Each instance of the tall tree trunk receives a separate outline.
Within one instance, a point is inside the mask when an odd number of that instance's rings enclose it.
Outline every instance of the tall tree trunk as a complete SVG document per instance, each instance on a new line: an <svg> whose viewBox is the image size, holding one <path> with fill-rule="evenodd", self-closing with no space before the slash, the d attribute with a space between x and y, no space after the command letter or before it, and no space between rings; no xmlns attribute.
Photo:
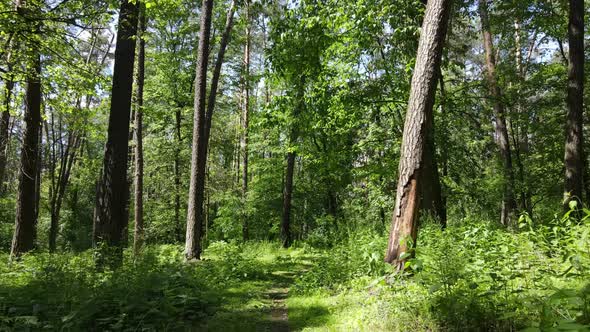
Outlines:
<svg viewBox="0 0 590 332"><path fill-rule="evenodd" d="M122 261L122 236L128 222L126 215L126 207L128 188L127 176L130 116L135 55L135 37L137 29L138 13L138 6L126 0L121 0L119 17L117 41L116 45L107 140L101 177L98 183L94 225L94 237L93 241L95 246L101 245L101 253L98 257L97 264L100 268L105 264L116 268Z"/></svg>
<svg viewBox="0 0 590 332"><path fill-rule="evenodd" d="M443 227L446 227L446 204L443 200L441 184L436 153L434 112L430 112L427 125L428 131L425 138L426 139L423 154L423 179L420 191L420 209L425 213L437 219ZM439 75L442 81L442 72L439 67ZM427 0L420 1L426 6Z"/></svg>
<svg viewBox="0 0 590 332"><path fill-rule="evenodd" d="M485 54L486 72L486 76L489 92L493 100L493 105L495 121L495 134L501 157L503 164L503 194L501 214L501 224L505 225L509 225L513 216L516 205L514 194L514 172L512 162L512 158L506 119L506 115L502 99L502 92L498 84L495 71L496 69L496 63L491 30L488 18L488 11L487 0L479 0L479 9Z"/></svg>
<svg viewBox="0 0 590 332"><path fill-rule="evenodd" d="M185 254L187 260L200 259L201 249L201 241L204 215L203 211L204 205L204 199L206 164L212 117L215 105L218 84L225 52L233 24L233 17L235 9L235 4L232 0L227 16L225 28L223 32L212 78L209 97L206 105L206 87L207 65L209 53L211 22L212 0L204 0L201 12L201 23L198 53L197 72L195 83L195 116L193 131L193 148L191 162L191 178L189 192Z"/></svg>
<svg viewBox="0 0 590 332"><path fill-rule="evenodd" d="M281 235L283 247L286 248L290 247L292 240L290 228L292 204L293 182L296 153L293 149L298 137L298 131L297 124L293 122L289 138L289 151L287 154L287 163L284 180L283 199L283 207L281 225ZM303 111L304 103L305 76L301 76L299 84L297 87L296 105L293 113L293 118L297 119L298 115Z"/></svg>
<svg viewBox="0 0 590 332"><path fill-rule="evenodd" d="M181 126L181 111L179 108L175 113L175 131L176 143L174 161L174 179L175 187L174 203L175 205L174 210L176 241L181 242L182 240L182 227L180 219L181 199L181 182L180 159L180 153L182 141Z"/></svg>
<svg viewBox="0 0 590 332"><path fill-rule="evenodd" d="M39 199L37 191L39 162L39 149L41 122L41 104L42 100L41 89L41 60L38 52L39 46L37 41L32 41L29 46L32 52L27 64L26 91L25 102L24 125L20 162L19 182L15 226L11 249L11 257L17 257L24 253L33 249L36 235L37 213L37 200ZM17 9L26 9L21 7L21 2L17 0ZM36 30L37 34L40 28L37 24Z"/></svg>
<svg viewBox="0 0 590 332"><path fill-rule="evenodd" d="M564 165L565 163L565 184L564 189L565 193L564 208L569 210L569 204L571 200L576 200L580 209L582 205L583 175L583 158L584 154L583 147L583 102L584 80L584 0L569 0L569 23L568 27L569 49L568 85L567 96L567 106L565 152Z"/></svg>
<svg viewBox="0 0 590 332"><path fill-rule="evenodd" d="M446 207L443 201L438 165L436 156L434 122L434 112L428 113L427 126L428 130L425 136L425 144L423 152L423 166L422 170L423 174L423 179L420 190L421 192L421 210L437 219L445 228L446 224Z"/></svg>
<svg viewBox="0 0 590 332"><path fill-rule="evenodd" d="M410 254L417 237L417 222L419 202L419 189L422 181L421 168L424 148L428 131L429 115L433 110L437 81L441 60L443 46L447 29L451 0L430 0L427 5L420 38L415 67L412 80L411 89L402 142L399 170L399 176L395 207L385 261L394 265L400 270L404 268L405 261Z"/></svg>
<svg viewBox="0 0 590 332"><path fill-rule="evenodd" d="M7 149L9 137L10 119L10 109L12 94L14 87L14 82L11 74L9 73L9 76L5 84L5 95L3 108L2 112L0 116L0 196L4 193L5 186L4 185L4 180L6 171L7 159ZM8 61L9 63L8 68L9 72L13 71L10 64L10 53Z"/></svg>
<svg viewBox="0 0 590 332"><path fill-rule="evenodd" d="M446 111L446 105L447 101L444 77L443 78L442 71L439 74L439 82L441 102L441 126L443 137L449 137L448 128L448 115ZM448 174L448 165L449 161L448 144L442 144L441 147L441 160L442 176L447 178ZM446 228L447 222L447 197L448 193L444 192L443 191L442 183L439 178L439 183L441 183L441 211L443 218L440 220L443 220L442 226Z"/></svg>
<svg viewBox="0 0 590 332"><path fill-rule="evenodd" d="M54 252L56 247L60 215L61 209L65 195L65 190L69 183L71 171L76 160L77 155L80 151L85 134L84 130L81 132L76 128L68 130L67 142L64 146L61 136L63 129L61 115L58 116L59 130L60 135L56 135L55 122L52 112L51 119L51 135L50 137L48 123L46 122L47 145L51 151L49 159L50 176L51 180L49 193L50 209L49 251ZM93 30L91 33L93 37L90 50L87 55L85 64L88 65L93 57L96 46L97 38ZM59 153L60 157L59 173L56 174L57 168L57 159L56 142L60 143ZM75 103L77 110L82 110L82 104L83 96L79 96ZM91 95L86 95L86 101L85 108L90 109ZM102 67L108 53L107 51L99 63ZM77 206L73 205L74 220L76 220ZM77 201L77 190L74 197Z"/></svg>
<svg viewBox="0 0 590 332"><path fill-rule="evenodd" d="M246 0L245 8L246 22L246 43L244 53L244 62L243 93L242 128L241 147L243 159L242 164L242 214L243 240L247 241L249 237L248 230L248 216L246 212L246 208L248 185L248 144L249 116L250 94L250 47L251 43L250 36L250 27L249 0Z"/></svg>
<svg viewBox="0 0 590 332"><path fill-rule="evenodd" d="M295 161L296 155L294 151L290 151L287 155L287 165L286 170L283 197L283 211L281 225L281 232L282 244L284 248L290 247L292 239L291 238L290 226L292 201L293 184L293 180ZM290 139L291 144L295 142L294 139Z"/></svg>
<svg viewBox="0 0 590 332"><path fill-rule="evenodd" d="M518 121L516 126L513 121L513 127L517 128L519 134L514 136L513 140L515 141L514 147L516 162L518 173L518 179L520 183L519 188L520 188L519 197L520 210L525 211L532 217L531 193L526 180L525 160L529 150L528 127L529 123L527 114L523 109L519 90L517 91L516 110L518 117ZM515 20L514 26L515 30L515 59L518 79L523 83L526 79L526 75L523 64L521 38L520 40L521 29L519 20ZM523 122L523 116L527 118Z"/></svg>
<svg viewBox="0 0 590 332"><path fill-rule="evenodd" d="M137 38L137 61L136 84L136 98L137 102L135 114L135 164L134 185L135 189L134 202L134 219L135 223L134 234L134 253L138 255L143 244L144 234L143 205L143 170L144 166L143 153L143 100L145 73L145 34L146 28L145 5L140 3L138 23L139 22Z"/></svg>
<svg viewBox="0 0 590 332"><path fill-rule="evenodd" d="M81 136L74 130L69 133L67 141L64 146L62 139L55 134L56 130L54 126L54 120L52 117L51 122L52 122L51 129L52 133L50 138L49 131L49 126L46 122L47 128L47 143L50 147L51 152L48 159L51 183L50 182L49 198L50 212L49 251L55 252L59 225L60 211L62 206L66 188L69 182L71 171L75 161L76 155L81 144ZM60 147L59 151L60 155L59 168L59 172L57 172L57 153L55 145L56 141L60 141ZM59 129L59 134L63 130L60 124ZM78 102L78 107L81 105ZM61 123L61 119L58 121Z"/></svg>

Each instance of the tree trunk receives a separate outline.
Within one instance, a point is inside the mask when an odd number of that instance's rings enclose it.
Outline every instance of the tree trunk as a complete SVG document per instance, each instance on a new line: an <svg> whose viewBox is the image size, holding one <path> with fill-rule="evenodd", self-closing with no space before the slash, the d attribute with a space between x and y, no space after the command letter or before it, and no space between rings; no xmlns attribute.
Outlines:
<svg viewBox="0 0 590 332"><path fill-rule="evenodd" d="M134 199L134 219L135 223L134 234L134 254L138 255L143 244L144 234L143 205L143 170L144 166L143 153L143 98L145 74L145 41L144 36L146 29L145 4L140 3L138 24L137 45L138 48L137 53L136 91L136 98L137 102L135 114L135 163L134 186L135 190Z"/></svg>
<svg viewBox="0 0 590 332"><path fill-rule="evenodd" d="M576 200L580 209L582 205L583 175L583 158L584 154L583 147L583 102L584 80L584 4L583 0L569 0L569 23L568 27L569 51L568 83L567 96L567 104L565 154L564 162L565 166L565 184L564 189L565 193L564 208L569 210L569 204L571 200Z"/></svg>
<svg viewBox="0 0 590 332"><path fill-rule="evenodd" d="M204 195L205 185L206 162L212 113L214 109L218 82L226 46L233 19L234 4L232 3L223 35L213 75L208 103L206 105L207 95L206 83L209 52L211 21L211 15L213 4L213 0L203 0L201 12L200 33L198 52L197 72L195 80L195 93L193 139L191 165L191 173L188 204L185 255L187 260L200 260L203 222Z"/></svg>
<svg viewBox="0 0 590 332"><path fill-rule="evenodd" d="M180 219L181 199L181 183L180 160L180 153L182 141L181 128L181 110L179 109L175 111L176 135L176 144L174 160L174 179L175 187L174 203L175 205L174 210L176 241L181 242L182 240L182 227Z"/></svg>
<svg viewBox="0 0 590 332"><path fill-rule="evenodd" d="M33 249L36 235L38 192L37 194L39 161L39 149L41 122L41 104L42 100L41 89L41 61L39 53L32 55L27 66L26 88L24 122L25 127L23 133L20 164L19 180L15 227L11 250L11 257L17 257L24 253ZM33 50L39 50L37 41L28 46ZM17 9L21 3L17 1ZM37 34L40 27L36 26Z"/></svg>
<svg viewBox="0 0 590 332"><path fill-rule="evenodd" d="M444 228L446 225L446 207L443 202L438 165L436 156L434 122L434 112L431 112L428 114L427 125L428 130L425 136L425 144L423 152L423 166L422 170L423 174L423 180L421 183L421 210L437 219Z"/></svg>
<svg viewBox="0 0 590 332"><path fill-rule="evenodd" d="M49 127L47 124L47 144L53 152L50 155L50 174L51 180L49 193L50 211L49 252L55 252L56 246L61 208L65 195L65 191L69 181L72 168L76 160L76 156L81 148L85 132L81 132L76 128L68 130L68 138L65 147L61 138L62 126L62 117L58 115L59 131L60 135L56 135L53 113L51 114L51 125L52 133L50 138L49 131ZM86 65L89 64L94 53L96 37L94 38L86 59ZM60 159L59 173L56 176L57 158L57 154L55 145L56 141L60 143L59 153ZM82 110L82 96L79 96L75 104L78 110ZM85 108L90 108L90 103L91 97L87 95ZM74 220L76 220L77 207L74 204ZM77 190L74 197L77 201ZM104 56L101 65L104 63Z"/></svg>
<svg viewBox="0 0 590 332"><path fill-rule="evenodd" d="M514 173L505 111L502 99L502 93L497 81L495 70L496 66L491 30L488 18L488 11L487 0L479 0L479 9L485 54L486 72L486 76L489 92L493 100L493 105L495 121L495 134L501 157L503 164L503 194L501 214L501 224L506 225L511 224L516 206L516 202L514 196Z"/></svg>
<svg viewBox="0 0 590 332"><path fill-rule="evenodd" d="M98 257L97 264L100 268L105 264L115 268L122 263L122 236L128 222L126 216L126 207L128 188L127 176L130 115L133 79L133 70L135 58L135 37L137 29L138 13L138 6L126 0L121 0L113 75L108 132L103 165L100 180L97 187L97 194L94 225L94 237L93 241L95 246L101 245L101 253Z"/></svg>
<svg viewBox="0 0 590 332"><path fill-rule="evenodd" d="M297 124L293 122L289 138L289 144L287 156L287 165L284 179L283 202L283 208L281 224L281 235L283 247L287 248L291 245L292 239L290 228L292 201L293 185L294 169L295 165L296 153L293 149L298 137L298 131ZM296 100L297 104L293 113L293 118L296 119L301 112L304 106L305 77L302 75L299 84L297 87L297 95Z"/></svg>
<svg viewBox="0 0 590 332"><path fill-rule="evenodd" d="M529 126L528 115L523 109L522 104L522 99L520 96L520 88L517 92L516 109L518 116L518 122L516 126L519 134L514 136L515 146L514 148L516 161L516 165L518 172L518 179L520 183L519 188L520 188L519 197L520 210L525 211L532 217L532 213L531 193L526 180L527 176L525 165L526 157L529 151L528 126ZM514 24L515 32L515 59L518 79L523 83L526 79L526 74L523 66L522 49L520 36L521 32L520 22L516 19ZM523 116L527 118L522 122Z"/></svg>
<svg viewBox="0 0 590 332"><path fill-rule="evenodd" d="M14 84L12 77L8 77L10 78L6 81L5 90L4 107L1 114L0 119L0 194L3 194L5 189L4 182L5 175L6 171L7 159L7 149L9 137L10 113L10 107L12 95Z"/></svg>
<svg viewBox="0 0 590 332"><path fill-rule="evenodd" d="M283 210L281 226L281 232L282 244L284 248L290 247L291 243L290 221L291 217L292 191L293 193L293 177L294 173L295 159L296 155L294 151L292 151L287 153L287 165L286 169L284 189L283 198ZM295 140L292 138L290 140L293 144Z"/></svg>
<svg viewBox="0 0 590 332"><path fill-rule="evenodd" d="M250 90L250 46L251 42L250 37L250 27L249 4L249 0L246 0L245 9L246 21L246 43L244 53L244 61L243 94L242 127L241 147L243 160L242 163L242 214L243 240L247 241L249 237L248 230L248 216L246 212L246 208L248 185L248 140L249 120Z"/></svg>
<svg viewBox="0 0 590 332"><path fill-rule="evenodd" d="M75 131L69 133L68 140L65 147L61 147L63 151L61 156L59 172L56 179L55 173L56 163L55 157L51 159L51 175L50 198L51 221L49 235L49 252L55 252L59 225L59 221L61 208L65 195L65 191L68 184L72 168L75 162L75 159L82 140L79 134Z"/></svg>
<svg viewBox="0 0 590 332"><path fill-rule="evenodd" d="M385 261L394 265L400 270L404 268L405 261L409 256L416 240L420 182L422 181L421 170L422 160L428 131L429 115L433 110L434 100L444 41L446 33L451 2L450 0L430 0L427 5L420 38L415 67L412 80L411 89L402 142L399 170L399 175L396 202Z"/></svg>

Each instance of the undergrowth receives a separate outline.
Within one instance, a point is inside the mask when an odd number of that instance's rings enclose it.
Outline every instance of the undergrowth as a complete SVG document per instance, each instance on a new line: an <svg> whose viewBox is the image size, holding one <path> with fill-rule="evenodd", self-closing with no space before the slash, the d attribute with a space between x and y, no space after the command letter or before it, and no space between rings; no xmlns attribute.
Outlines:
<svg viewBox="0 0 590 332"><path fill-rule="evenodd" d="M184 263L181 246L165 245L149 247L136 259L127 251L123 266L115 272L111 271L100 272L95 269L91 251L80 254L56 254L38 253L25 255L18 261L0 265L0 330L18 331L31 330L86 331L126 331L199 330L205 326L210 318L227 308L228 297L227 290L233 288L235 292L251 287L248 283L253 280L264 280L268 278L269 265L274 263L273 253L278 251L278 245L263 243L240 245L221 243L213 243L205 253L204 260L193 264ZM238 293L244 302L249 295ZM8 261L8 255L3 255L0 259Z"/></svg>
<svg viewBox="0 0 590 332"><path fill-rule="evenodd" d="M568 214L544 224L534 226L526 215L520 218L518 229L510 230L492 223L468 221L451 225L444 230L434 223L429 223L421 227L414 258L409 261L403 274L395 273L382 259L387 237L369 233L357 234L334 248L318 252L317 264L295 282L290 303L297 306L307 302L333 309L333 313L324 321L329 330L381 331L512 331L525 329L529 331L590 331L590 220L577 221ZM299 317L303 321L312 317Z"/></svg>
<svg viewBox="0 0 590 332"><path fill-rule="evenodd" d="M568 214L543 224L535 224L525 215L520 218L518 227L508 229L492 223L469 220L452 223L443 231L436 223L427 223L421 227L414 255L402 273L397 273L382 260L387 237L374 231L356 231L341 241L317 248L300 241L292 250L281 250L278 244L263 242L241 244L216 242L210 244L201 262L186 264L180 247L172 245L149 246L137 258L126 252L123 266L116 271L96 271L91 252L50 254L34 253L25 255L18 261L0 265L0 330L123 331L200 330L249 331L269 326L268 318L272 301L267 294L270 288L291 283L288 300L289 323L292 330L371 331L588 331L590 327L590 219L577 220ZM296 279L285 278L285 273L294 275ZM0 259L9 260L5 253Z"/></svg>

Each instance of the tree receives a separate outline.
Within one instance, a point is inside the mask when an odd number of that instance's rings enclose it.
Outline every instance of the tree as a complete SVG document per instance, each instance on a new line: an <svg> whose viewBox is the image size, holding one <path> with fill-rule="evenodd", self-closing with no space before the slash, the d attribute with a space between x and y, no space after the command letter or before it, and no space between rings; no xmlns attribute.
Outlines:
<svg viewBox="0 0 590 332"><path fill-rule="evenodd" d="M569 205L570 201L575 200L578 204L581 208L582 200L583 181L589 181L590 179L583 179L584 156L583 145L583 110L584 74L584 0L569 0L569 20L568 29L569 47L567 103L565 154L564 162L565 168L565 209L569 209Z"/></svg>
<svg viewBox="0 0 590 332"><path fill-rule="evenodd" d="M201 249L201 239L203 231L205 178L207 163L207 156L210 132L218 85L225 52L233 24L233 17L235 9L235 4L233 0L227 14L225 27L222 36L211 82L210 92L207 101L207 86L206 82L209 51L213 0L203 0L201 12L200 31L197 65L197 72L195 80L194 116L191 166L191 172L187 216L187 224L185 248L185 255L187 260L200 260Z"/></svg>
<svg viewBox="0 0 590 332"><path fill-rule="evenodd" d="M100 179L98 183L94 221L93 240L95 246L104 246L100 249L114 248L113 253L103 250L97 262L100 267L106 263L114 268L120 264L122 257L122 247L123 231L127 226L126 207L128 189L127 176L128 140L135 54L135 37L137 29L138 15L138 5L125 0L120 0L120 5L117 40L116 44L107 139Z"/></svg>
<svg viewBox="0 0 590 332"><path fill-rule="evenodd" d="M506 118L506 112L502 100L502 92L498 84L496 74L496 62L490 25L488 17L488 11L487 0L479 0L479 9L485 54L486 74L486 78L490 95L493 100L493 105L495 121L495 134L503 165L503 194L500 223L504 225L509 225L514 217L513 215L516 207L516 203L514 195L514 175L507 123Z"/></svg>
<svg viewBox="0 0 590 332"><path fill-rule="evenodd" d="M249 119L250 95L250 53L251 41L249 0L246 0L245 7L246 31L245 35L246 41L244 49L244 68L242 94L242 134L241 138L242 168L242 200L244 208L242 214L243 240L245 241L249 239L248 230L248 217L245 211L245 205L247 200L248 182L248 141Z"/></svg>
<svg viewBox="0 0 590 332"><path fill-rule="evenodd" d="M443 199L440 177L436 153L435 135L434 112L430 112L426 122L429 129L425 137L425 145L423 155L423 168L424 180L420 189L421 193L421 210L437 219L444 227L447 221L446 209L446 205ZM441 83L441 88L444 92L442 76L442 72L439 68L439 76ZM422 3L426 6L428 0L422 0Z"/></svg>
<svg viewBox="0 0 590 332"><path fill-rule="evenodd" d="M13 70L12 57L12 49L15 47L14 42L14 35L9 36L7 55L7 68L8 76L5 82L4 93L4 103L1 115L0 116L0 194L4 193L4 180L6 171L7 157L7 148L9 137L10 113L11 101L15 83L12 71Z"/></svg>
<svg viewBox="0 0 590 332"><path fill-rule="evenodd" d="M38 179L40 144L41 118L41 61L38 41L40 30L40 22L30 22L28 15L32 13L32 8L24 7L23 1L17 1L16 5L17 11L27 23L32 24L33 35L27 46L29 50L26 62L26 88L24 122L25 127L23 134L20 163L18 194L15 227L10 256L15 257L33 249L36 235L38 193Z"/></svg>
<svg viewBox="0 0 590 332"><path fill-rule="evenodd" d="M412 79L408 109L404 128L399 167L399 177L394 212L385 261L396 266L399 270L403 269L404 264L417 237L417 222L419 202L419 190L421 181L423 181L421 172L423 153L426 142L425 136L428 131L428 118L433 109L435 95L444 42L446 34L451 0L430 0L427 5L421 32L417 54L416 63Z"/></svg>
<svg viewBox="0 0 590 332"><path fill-rule="evenodd" d="M143 205L143 171L144 167L143 152L143 116L145 69L145 39L146 23L145 4L140 3L138 24L137 41L137 57L136 86L136 102L135 119L134 123L135 127L135 163L134 186L135 190L134 197L134 226L134 253L138 254L142 246L144 234Z"/></svg>

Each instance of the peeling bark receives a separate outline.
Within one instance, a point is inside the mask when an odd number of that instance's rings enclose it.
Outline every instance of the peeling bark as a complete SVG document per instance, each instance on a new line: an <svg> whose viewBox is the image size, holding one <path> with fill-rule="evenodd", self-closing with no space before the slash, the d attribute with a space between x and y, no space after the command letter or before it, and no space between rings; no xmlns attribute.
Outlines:
<svg viewBox="0 0 590 332"><path fill-rule="evenodd" d="M450 0L430 0L427 5L420 38L415 68L413 73L410 96L406 117L402 142L399 169L399 177L394 212L385 261L394 265L400 270L404 268L405 261L411 253L410 250L415 242L417 234L417 222L419 203L419 194L423 153L426 142L425 138L428 131L428 118L433 108L438 75L447 28L451 2Z"/></svg>

